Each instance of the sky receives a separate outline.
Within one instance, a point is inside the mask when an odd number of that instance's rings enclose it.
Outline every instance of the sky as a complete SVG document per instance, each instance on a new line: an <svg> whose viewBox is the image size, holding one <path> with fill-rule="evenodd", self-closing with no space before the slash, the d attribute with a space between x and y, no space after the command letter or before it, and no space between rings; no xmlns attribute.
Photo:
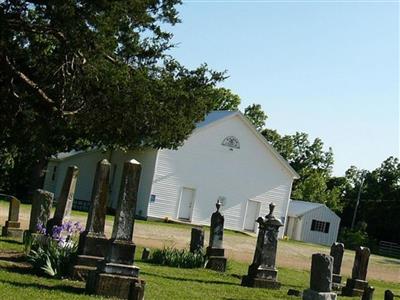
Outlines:
<svg viewBox="0 0 400 300"><path fill-rule="evenodd" d="M187 0L178 9L182 22L170 29L174 35L173 42L178 44L170 53L187 68L194 68L205 62L211 68L218 71L226 70L229 77L220 85L230 89L242 98L241 110L253 103L261 104L268 116L266 127L277 130L281 134L293 134L298 131L309 133L310 139L321 138L326 149L332 147L335 160L333 174L341 177L352 164L361 169L374 170L389 156L399 157L399 130L399 1L393 1L222 1L203 1Z"/></svg>

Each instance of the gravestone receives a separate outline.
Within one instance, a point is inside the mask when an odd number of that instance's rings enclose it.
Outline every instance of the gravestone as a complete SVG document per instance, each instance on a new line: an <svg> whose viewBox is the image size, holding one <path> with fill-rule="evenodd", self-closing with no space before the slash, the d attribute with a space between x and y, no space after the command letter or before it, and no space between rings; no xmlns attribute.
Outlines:
<svg viewBox="0 0 400 300"><path fill-rule="evenodd" d="M333 279L332 284L334 289L336 289L336 290L341 288L341 280L342 278L340 274L342 262L344 251L344 245L345 244L336 242L332 244L330 251L330 256L334 257L333 266Z"/></svg>
<svg viewBox="0 0 400 300"><path fill-rule="evenodd" d="M368 285L368 281L367 283L366 278L368 268L368 264L370 255L370 250L366 247L357 247L355 253L355 258L352 271L352 277L347 280L346 285L342 289L342 295L347 296L363 296L364 290Z"/></svg>
<svg viewBox="0 0 400 300"><path fill-rule="evenodd" d="M227 260L225 256L224 258L223 238L224 223L224 219L223 215L219 211L221 204L219 199L216 204L217 211L212 214L211 221L210 232L209 245L206 250L206 254L207 262L205 267L216 271L225 272L226 268L226 262Z"/></svg>
<svg viewBox="0 0 400 300"><path fill-rule="evenodd" d="M384 300L394 300L394 295L392 291L390 290L385 290L384 296Z"/></svg>
<svg viewBox="0 0 400 300"><path fill-rule="evenodd" d="M204 232L203 228L199 228L193 227L191 230L190 253L191 252L193 253L202 251L202 250L204 246Z"/></svg>
<svg viewBox="0 0 400 300"><path fill-rule="evenodd" d="M38 233L38 225L45 226L48 220L50 216L50 212L54 197L54 193L40 189L36 189L33 195L33 198L30 217L29 230L30 233Z"/></svg>
<svg viewBox="0 0 400 300"><path fill-rule="evenodd" d="M273 212L276 204L271 203L269 206L269 214L265 216L265 218L260 217L256 220L259 224L259 229L255 252L252 264L249 266L247 275L242 278L242 285L246 286L264 288L273 288L277 289L280 288L280 284L277 280L278 271L275 266L276 261L276 257L279 227L283 226L281 221L273 216Z"/></svg>
<svg viewBox="0 0 400 300"><path fill-rule="evenodd" d="M33 194L31 210L30 216L29 229L24 231L24 243L26 243L29 239L34 238L34 239L38 238L44 233L40 230L39 225L41 228L45 227L50 217L51 208L54 198L54 194L48 191L40 189L36 189Z"/></svg>
<svg viewBox="0 0 400 300"><path fill-rule="evenodd" d="M52 232L53 226L60 226L64 220L68 220L72 209L72 204L73 202L77 179L79 171L77 166L69 166L65 177L60 195L58 199L55 212L53 218L48 221L46 226L48 232Z"/></svg>
<svg viewBox="0 0 400 300"><path fill-rule="evenodd" d="M139 268L132 263L134 263L135 245L132 240L133 234L136 207L141 168L140 164L135 159L124 163L122 179L116 213L113 228L112 235L108 245L105 257L102 261L98 263L96 271L90 271L86 284L86 292L99 295L127 299L143 299L144 293L145 282L139 278Z"/></svg>
<svg viewBox="0 0 400 300"><path fill-rule="evenodd" d="M310 281L310 288L303 291L303 300L332 300L337 299L336 293L332 292L332 285L333 263L333 257L328 255L324 254L317 253L312 255L312 259Z"/></svg>
<svg viewBox="0 0 400 300"><path fill-rule="evenodd" d="M148 260L150 253L150 249L148 248L144 248L142 254L141 259L143 260L141 261L145 261Z"/></svg>
<svg viewBox="0 0 400 300"><path fill-rule="evenodd" d="M19 214L20 202L17 198L13 197L10 197L8 220L5 222L5 226L2 229L2 234L3 236L12 237L20 239L23 237L23 231L24 230L20 229Z"/></svg>
<svg viewBox="0 0 400 300"><path fill-rule="evenodd" d="M105 254L108 244L108 240L104 234L108 194L109 176L111 165L105 158L97 163L97 166L92 191L90 207L87 220L85 231L80 234L76 261L72 271L72 278L76 280L85 280L87 277L90 270L96 270L98 262L104 259Z"/></svg>
<svg viewBox="0 0 400 300"><path fill-rule="evenodd" d="M373 286L367 286L364 290L364 292L361 300L373 300L373 296L375 289Z"/></svg>

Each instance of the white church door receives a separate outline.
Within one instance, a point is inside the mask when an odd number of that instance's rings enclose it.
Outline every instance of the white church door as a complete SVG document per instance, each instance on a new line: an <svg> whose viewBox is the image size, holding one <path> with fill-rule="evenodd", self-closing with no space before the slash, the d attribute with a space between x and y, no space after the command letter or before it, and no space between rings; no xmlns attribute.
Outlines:
<svg viewBox="0 0 400 300"><path fill-rule="evenodd" d="M190 220L191 219L191 215L193 208L194 202L194 198L195 190L193 189L184 187L182 190L180 202L178 219Z"/></svg>
<svg viewBox="0 0 400 300"><path fill-rule="evenodd" d="M254 232L256 229L256 220L259 216L260 210L260 202L249 200L247 204L247 208L244 225L244 230L250 231Z"/></svg>

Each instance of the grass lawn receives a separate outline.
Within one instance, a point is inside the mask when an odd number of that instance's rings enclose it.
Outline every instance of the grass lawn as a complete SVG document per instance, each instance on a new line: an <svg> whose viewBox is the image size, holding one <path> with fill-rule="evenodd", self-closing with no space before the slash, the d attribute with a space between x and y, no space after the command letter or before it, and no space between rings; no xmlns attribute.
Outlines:
<svg viewBox="0 0 400 300"><path fill-rule="evenodd" d="M295 299L285 294L290 287L299 290L307 288L309 281L309 272L284 268L279 268L279 278L283 287L279 290L269 290L240 287L240 279L242 275L246 274L248 265L229 260L227 272L223 274L203 269L181 269L154 265L140 261L141 247L137 247L136 254L137 259L136 263L141 269L141 278L146 280L145 299L152 299L219 299L223 300L234 299ZM0 252L4 256L0 260L0 299L7 299L99 299L99 297L84 295L84 283L67 280L59 280L41 277L32 274L30 269L11 259L7 259L4 253L23 252L23 245L13 240L0 237ZM395 283L387 283L380 281L369 282L376 288L375 299L383 299L383 294L386 289L390 289L400 295L400 290ZM358 298L344 298L348 299L360 299ZM23 257L18 260L23 261Z"/></svg>

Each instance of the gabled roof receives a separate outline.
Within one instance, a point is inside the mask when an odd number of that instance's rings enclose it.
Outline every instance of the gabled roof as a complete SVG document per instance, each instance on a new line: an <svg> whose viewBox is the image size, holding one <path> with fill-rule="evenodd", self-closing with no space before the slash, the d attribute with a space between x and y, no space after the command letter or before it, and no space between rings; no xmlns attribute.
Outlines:
<svg viewBox="0 0 400 300"><path fill-rule="evenodd" d="M272 154L283 166L292 176L295 179L301 178L298 174L290 165L273 147L261 134L254 126L247 117L243 115L240 111L212 111L206 116L205 120L197 124L196 130L201 130L206 127L213 124L231 117L238 116L248 127L253 133L264 145Z"/></svg>
<svg viewBox="0 0 400 300"><path fill-rule="evenodd" d="M291 199L289 205L288 212L288 216L294 217L298 217L303 215L309 212L310 211L320 207L325 206L324 204L311 202L306 201L294 200Z"/></svg>
<svg viewBox="0 0 400 300"><path fill-rule="evenodd" d="M297 173L290 165L268 142L255 128L251 122L239 111L224 111L213 111L208 114L203 121L197 123L195 131L200 130L208 126L217 122L231 117L238 116L249 128L255 135L265 146L272 154L284 167L292 176L295 179L301 178ZM69 152L65 152L59 153L51 160L61 160L66 159L73 156L81 154L87 152L81 151L73 151Z"/></svg>
<svg viewBox="0 0 400 300"><path fill-rule="evenodd" d="M196 124L196 128L201 128L206 126L214 122L229 116L235 115L238 112L236 111L212 111L206 116L204 120Z"/></svg>

